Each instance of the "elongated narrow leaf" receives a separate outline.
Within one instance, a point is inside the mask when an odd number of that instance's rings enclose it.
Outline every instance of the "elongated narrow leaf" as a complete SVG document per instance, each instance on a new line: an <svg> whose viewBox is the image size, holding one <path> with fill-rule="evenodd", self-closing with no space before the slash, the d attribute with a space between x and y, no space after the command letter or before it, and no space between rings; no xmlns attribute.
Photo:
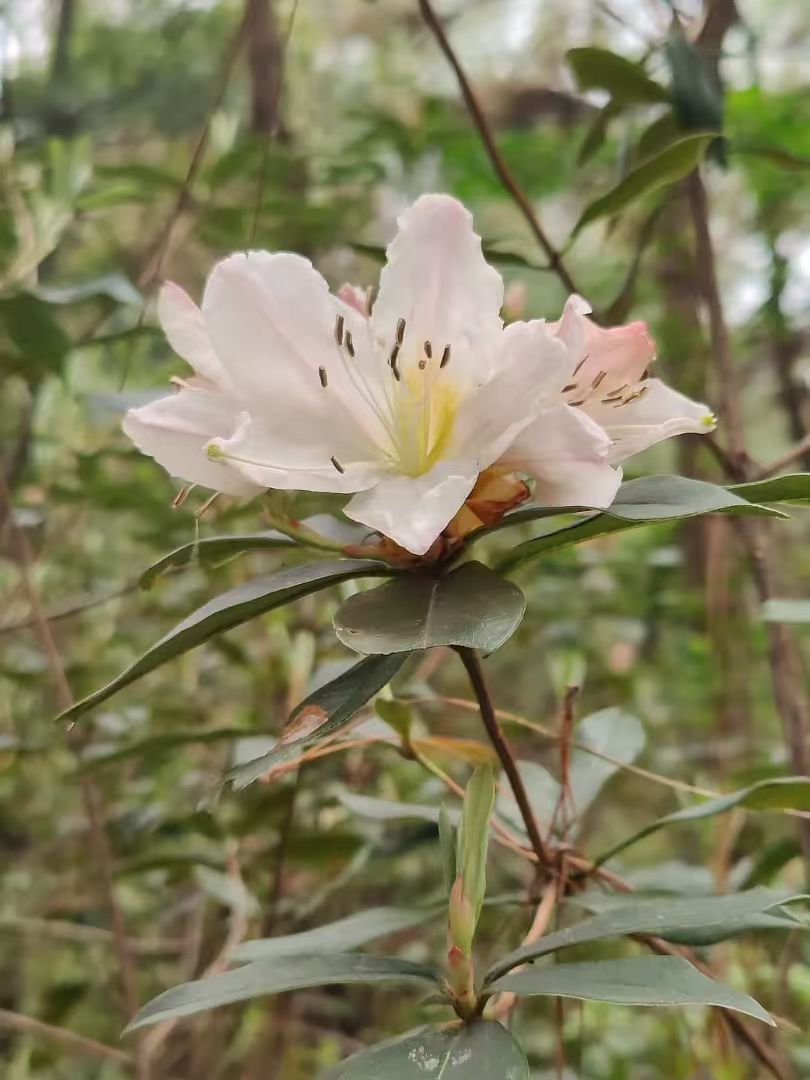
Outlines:
<svg viewBox="0 0 810 1080"><path fill-rule="evenodd" d="M629 481L621 486L614 502L609 509L521 544L497 560L496 566L502 572L554 550L581 543L592 538L654 522L683 519L711 512L750 513L759 515L785 517L781 512L757 503L753 503L734 490L705 482L678 476L652 476ZM548 507L514 512L502 521L501 528L548 516ZM557 511L570 513L587 508L568 507Z"/></svg>
<svg viewBox="0 0 810 1080"><path fill-rule="evenodd" d="M523 1051L507 1030L495 1021L481 1020L471 1025L452 1024L442 1028L420 1029L359 1052L326 1074L323 1080L453 1080L529 1080L529 1067Z"/></svg>
<svg viewBox="0 0 810 1080"><path fill-rule="evenodd" d="M448 806L444 802L440 808L438 820L439 841L445 893L449 896L457 875L456 840L455 830L452 823Z"/></svg>
<svg viewBox="0 0 810 1080"><path fill-rule="evenodd" d="M622 1004L655 1006L696 1004L719 1006L747 1014L773 1026L774 1022L769 1015L753 998L705 975L683 958L650 956L606 961L558 964L539 969L531 969L509 974L493 983L488 989L514 992L520 996L549 995Z"/></svg>
<svg viewBox="0 0 810 1080"><path fill-rule="evenodd" d="M810 810L810 777L794 776L761 781L743 789L687 807L655 820L616 845L597 860L597 865L601 865L627 848L666 826L711 817L737 807L753 810Z"/></svg>
<svg viewBox="0 0 810 1080"><path fill-rule="evenodd" d="M346 560L324 561L285 569L271 575L255 579L234 588L208 602L181 622L110 683L78 702L61 714L60 719L75 719L128 685L170 660L192 649L220 633L306 595L355 578L386 575L391 572L383 564L368 560Z"/></svg>
<svg viewBox="0 0 810 1080"><path fill-rule="evenodd" d="M266 995L313 986L339 984L392 982L426 984L435 987L440 983L437 974L430 968L399 959L346 953L320 956L300 956L259 960L225 973L182 984L164 992L143 1007L127 1027L128 1032L165 1020L196 1014L217 1007Z"/></svg>
<svg viewBox="0 0 810 1080"><path fill-rule="evenodd" d="M362 817L382 821L424 820L438 824L441 811L439 807L423 804L396 802L342 791L338 797L343 805L352 812ZM456 826L460 820L460 811L455 808L449 807L445 811L451 823Z"/></svg>
<svg viewBox="0 0 810 1080"><path fill-rule="evenodd" d="M233 961L250 961L273 958L348 952L385 936L416 927L436 917L446 909L443 905L428 907L378 907L365 910L316 928L298 933L248 941L239 946L232 955Z"/></svg>
<svg viewBox="0 0 810 1080"><path fill-rule="evenodd" d="M638 933L658 933L662 930L677 931L716 924L725 919L734 919L773 908L777 902L771 889L757 888L743 893L683 899L634 901L594 916L564 929L547 934L536 942L520 947L499 960L490 968L486 978L487 984L520 964L568 947L602 939Z"/></svg>
<svg viewBox="0 0 810 1080"><path fill-rule="evenodd" d="M489 824L494 806L496 793L494 771L488 766L476 770L467 785L457 840L457 874L462 878L464 895L473 910L475 922L479 917L486 889L486 863L489 835Z"/></svg>
<svg viewBox="0 0 810 1080"><path fill-rule="evenodd" d="M157 579L173 570L195 563L203 565L216 565L249 551L261 550L266 551L282 550L299 547L295 542L277 532L271 530L261 533L203 538L181 546L154 563L141 574L140 583L143 588L150 588Z"/></svg>
<svg viewBox="0 0 810 1080"><path fill-rule="evenodd" d="M669 101L668 91L648 76L642 65L604 48L594 47L581 47L568 50L567 58L573 69L581 90L602 89L608 91L616 103L655 103Z"/></svg>
<svg viewBox="0 0 810 1080"><path fill-rule="evenodd" d="M632 171L612 190L587 206L572 231L572 237L576 236L585 226L601 218L614 215L639 199L663 187L674 183L686 177L702 160L709 145L716 137L716 132L689 135L680 139Z"/></svg>
<svg viewBox="0 0 810 1080"><path fill-rule="evenodd" d="M521 621L525 610L525 599L519 589L480 563L471 561L445 577L403 577L373 590L356 594L344 603L335 617L335 629L340 640L355 651L368 654L422 650L443 645L465 646L490 653L507 641Z"/></svg>
<svg viewBox="0 0 810 1080"><path fill-rule="evenodd" d="M728 489L751 502L760 503L780 502L801 504L810 502L810 473L793 473L773 477L768 479L733 485Z"/></svg>
<svg viewBox="0 0 810 1080"><path fill-rule="evenodd" d="M310 746L334 735L349 724L356 713L394 677L410 654L398 653L390 655L367 657L333 680L313 693L293 711L277 745L264 755L239 765L230 771L227 778L237 790L242 789L275 767L297 756Z"/></svg>

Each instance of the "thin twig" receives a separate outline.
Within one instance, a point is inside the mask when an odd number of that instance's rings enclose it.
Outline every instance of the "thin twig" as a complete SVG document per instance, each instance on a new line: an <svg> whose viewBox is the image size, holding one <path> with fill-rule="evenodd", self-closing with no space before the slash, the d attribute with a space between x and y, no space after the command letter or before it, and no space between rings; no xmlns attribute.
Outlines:
<svg viewBox="0 0 810 1080"><path fill-rule="evenodd" d="M810 451L810 433L784 454L768 465L759 470L754 478L759 480L768 478L780 472L781 470L806 454Z"/></svg>
<svg viewBox="0 0 810 1080"><path fill-rule="evenodd" d="M458 647L457 651L466 670L474 693L476 697L484 726L507 776L534 851L541 867L547 870L551 867L550 858L516 762L498 721L478 653L470 648Z"/></svg>
<svg viewBox="0 0 810 1080"><path fill-rule="evenodd" d="M0 1027L27 1035L47 1039L58 1044L70 1053L117 1062L129 1066L134 1062L131 1055L116 1048L28 1016L5 1009L0 1009Z"/></svg>
<svg viewBox="0 0 810 1080"><path fill-rule="evenodd" d="M419 7L425 22L435 38L439 47L455 73L464 102L477 129L491 163L502 185L518 207L532 232L548 259L550 268L569 292L576 294L578 290L559 253L545 232L528 198L519 186L495 142L489 123L467 76L450 42L443 25L433 8L429 0L419 0Z"/></svg>
<svg viewBox="0 0 810 1080"><path fill-rule="evenodd" d="M557 882L551 882L546 885L529 930L523 940L522 945L530 945L537 941L545 934L558 900L558 889ZM503 1020L508 1016L517 1001L517 995L513 992L503 992L498 998L489 1015L492 1019ZM512 971L515 973L527 965L521 965Z"/></svg>

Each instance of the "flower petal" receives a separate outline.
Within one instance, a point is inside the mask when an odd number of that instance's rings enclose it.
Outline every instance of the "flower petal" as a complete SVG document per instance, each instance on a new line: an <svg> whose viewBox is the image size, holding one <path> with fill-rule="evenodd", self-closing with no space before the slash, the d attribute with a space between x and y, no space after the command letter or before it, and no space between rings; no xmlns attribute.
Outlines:
<svg viewBox="0 0 810 1080"><path fill-rule="evenodd" d="M350 493L364 490L386 475L383 464L368 457L368 445L349 438L340 438L341 430L320 429L308 431L303 439L300 432L285 430L284 424L269 421L265 415L258 419L243 412L231 438L215 438L210 441L209 453L214 453L240 474L263 488ZM294 428L296 423L294 415L288 421Z"/></svg>
<svg viewBox="0 0 810 1080"><path fill-rule="evenodd" d="M430 341L434 357L438 359L449 344L454 354L453 366L482 364L496 344L503 325L499 314L503 299L502 277L484 260L480 239L473 230L472 217L459 201L446 195L424 195L398 219L399 232L387 249L387 264L381 273L379 293L371 317L376 336L381 339L387 352L395 343L399 319L406 321L399 365L404 368L423 356L424 341Z"/></svg>
<svg viewBox="0 0 810 1080"><path fill-rule="evenodd" d="M579 410L563 404L547 409L530 425L522 431L498 464L532 476L536 481L534 500L543 505L579 505L605 508L610 505L621 481L621 471L610 467L607 458L610 448L610 440L604 431Z"/></svg>
<svg viewBox="0 0 810 1080"><path fill-rule="evenodd" d="M236 425L239 406L224 394L202 389L187 387L174 394L162 397L146 406L128 411L123 422L123 430L142 452L152 457L173 477L227 494L251 495L263 489L223 464L210 460L204 447L216 435L230 433Z"/></svg>
<svg viewBox="0 0 810 1080"><path fill-rule="evenodd" d="M172 349L190 365L198 375L205 377L215 384L223 386L228 382L212 345L202 312L187 293L173 282L165 282L160 291L157 309L159 321Z"/></svg>
<svg viewBox="0 0 810 1080"><path fill-rule="evenodd" d="M715 418L706 405L694 401L674 390L658 379L650 379L638 385L643 394L621 406L598 402L584 406L585 411L603 427L614 442L608 456L611 463L619 463L661 441L685 433L705 434L715 427Z"/></svg>
<svg viewBox="0 0 810 1080"><path fill-rule="evenodd" d="M454 444L459 456L475 459L482 471L503 454L522 430L544 409L557 402L559 394L569 374L566 348L550 331L542 320L513 323L501 334L501 343L496 359L496 374L462 403L456 420Z"/></svg>
<svg viewBox="0 0 810 1080"><path fill-rule="evenodd" d="M645 323L638 321L622 326L604 328L593 322L587 315L589 307L581 297L574 295L567 302L561 320L549 326L567 346L571 368L569 400L576 401L592 391L595 381L601 397L619 387L636 383L655 359L656 347Z"/></svg>
<svg viewBox="0 0 810 1080"><path fill-rule="evenodd" d="M305 433L317 429L353 428L363 430L369 440L379 442L384 438L367 383L375 375L371 357L372 345L368 320L329 294L326 282L307 259L288 253L251 252L232 255L215 266L206 286L202 308L213 343L227 373L254 415L277 417L282 412ZM351 353L336 341L336 322L339 315L353 332Z"/></svg>
<svg viewBox="0 0 810 1080"><path fill-rule="evenodd" d="M355 496L344 509L346 516L388 537L415 555L424 555L457 512L474 486L479 471L474 462L460 460L444 460L419 477L389 476L372 488Z"/></svg>

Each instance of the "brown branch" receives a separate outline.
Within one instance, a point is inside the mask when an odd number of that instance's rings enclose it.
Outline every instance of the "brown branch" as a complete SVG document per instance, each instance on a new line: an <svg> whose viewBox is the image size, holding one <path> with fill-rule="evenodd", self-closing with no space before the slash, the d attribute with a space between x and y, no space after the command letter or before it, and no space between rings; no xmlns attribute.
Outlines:
<svg viewBox="0 0 810 1080"><path fill-rule="evenodd" d="M455 74L463 99L481 139L491 163L502 185L520 210L532 233L547 257L550 268L569 292L576 294L578 290L560 255L543 228L528 198L517 183L497 145L482 107L438 17L429 0L419 0L419 7L424 20Z"/></svg>
<svg viewBox="0 0 810 1080"><path fill-rule="evenodd" d="M70 1053L113 1061L126 1065L132 1064L133 1060L130 1054L118 1049L28 1016L5 1009L0 1009L0 1027L35 1037L47 1039L58 1044Z"/></svg>
<svg viewBox="0 0 810 1080"><path fill-rule="evenodd" d="M799 459L810 453L810 433L808 435L777 459L757 472L755 479L766 479L778 473L787 466L792 464Z"/></svg>
<svg viewBox="0 0 810 1080"><path fill-rule="evenodd" d="M515 759L499 724L478 653L474 650L466 647L457 647L457 651L466 670L488 735L506 773L533 849L538 859L540 868L547 870L551 868L551 862Z"/></svg>
<svg viewBox="0 0 810 1080"><path fill-rule="evenodd" d="M717 279L715 255L709 225L708 202L702 178L696 169L687 182L695 239L696 268L708 314L711 342L721 384L722 415L728 428L729 458L727 470L731 480L747 480L750 476L750 461L747 453L738 380L731 353L730 340ZM810 715L800 654L795 639L788 626L782 623L766 623L768 652L775 702L781 717L792 768L799 774L810 775ZM735 519L735 524L749 560L759 600L763 604L777 594L770 545L769 525L761 520L741 516ZM810 821L799 821L798 828L801 846L810 875Z"/></svg>

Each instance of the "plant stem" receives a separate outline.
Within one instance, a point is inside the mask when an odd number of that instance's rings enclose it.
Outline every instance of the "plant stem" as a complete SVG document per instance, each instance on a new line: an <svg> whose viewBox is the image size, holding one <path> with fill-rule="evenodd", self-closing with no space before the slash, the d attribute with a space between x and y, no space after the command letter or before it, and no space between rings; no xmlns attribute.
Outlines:
<svg viewBox="0 0 810 1080"><path fill-rule="evenodd" d="M484 726L506 774L519 809L528 835L541 867L547 869L550 865L550 859L514 757L498 721L494 705L485 677L478 652L468 647L458 647L456 650L466 670L479 707Z"/></svg>

